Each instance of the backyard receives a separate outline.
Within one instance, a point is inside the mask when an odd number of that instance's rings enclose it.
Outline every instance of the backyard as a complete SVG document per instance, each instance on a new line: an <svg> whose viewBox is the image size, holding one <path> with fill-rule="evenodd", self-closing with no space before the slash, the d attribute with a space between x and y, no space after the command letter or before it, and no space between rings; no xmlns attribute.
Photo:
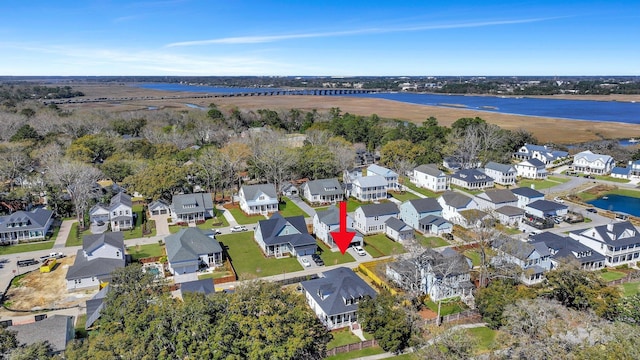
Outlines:
<svg viewBox="0 0 640 360"><path fill-rule="evenodd" d="M402 202L408 201L409 200L420 199L420 197L411 192L402 192L404 193L396 192L390 192L389 194L394 198Z"/></svg>
<svg viewBox="0 0 640 360"><path fill-rule="evenodd" d="M285 198L283 198L282 202L279 203L279 210L280 214L284 217L299 216L307 216L307 214L294 203L289 199Z"/></svg>
<svg viewBox="0 0 640 360"><path fill-rule="evenodd" d="M457 298L447 299L442 301L440 305L440 316L444 316L461 312L467 309L466 305L460 301L460 298L456 297ZM437 314L438 312L438 303L430 300L425 301L425 305L432 311Z"/></svg>
<svg viewBox="0 0 640 360"><path fill-rule="evenodd" d="M383 234L377 234L364 237L365 249L371 256L375 258L383 256L400 254L405 252L404 247L399 243L393 241L388 238Z"/></svg>
<svg viewBox="0 0 640 360"><path fill-rule="evenodd" d="M465 331L470 337L474 339L475 347L475 353L480 354L484 353L492 349L492 347L495 343L496 336L498 332L489 328L486 327L486 326L476 327L477 328L466 329Z"/></svg>
<svg viewBox="0 0 640 360"><path fill-rule="evenodd" d="M411 183L408 177L403 177L403 185L414 191L419 193L427 197L434 198L438 197L439 195L429 190L422 188L416 186L415 184Z"/></svg>
<svg viewBox="0 0 640 360"><path fill-rule="evenodd" d="M146 245L139 245L131 246L127 247L128 254L132 256L132 261L137 261L143 258L156 257L165 256L164 246L157 244L148 244Z"/></svg>
<svg viewBox="0 0 640 360"><path fill-rule="evenodd" d="M449 245L449 243L445 240L439 237L435 236L426 237L422 235L417 235L416 238L419 243L423 246L429 248L435 248Z"/></svg>
<svg viewBox="0 0 640 360"><path fill-rule="evenodd" d="M628 275L625 272L615 271L616 270L604 269L608 271L601 271L600 274L601 278L607 282L608 282L616 280L623 278Z"/></svg>
<svg viewBox="0 0 640 360"><path fill-rule="evenodd" d="M254 240L252 231L244 232L217 236L218 240L226 251L231 262L240 280L251 278L268 276L295 272L303 269L299 262L295 257L291 257L279 259L271 258L265 258L262 252Z"/></svg>
<svg viewBox="0 0 640 360"><path fill-rule="evenodd" d="M239 207L235 206L231 207L225 207L227 211L229 211L232 215L238 224L242 225L255 224L260 220L264 220L266 218L261 215L255 215L249 216L244 213Z"/></svg>
<svg viewBox="0 0 640 360"><path fill-rule="evenodd" d="M527 187L532 188L532 184L534 189L539 190L547 189L560 184L560 182L545 180L522 179L520 179L522 180L518 181L518 186L522 188Z"/></svg>

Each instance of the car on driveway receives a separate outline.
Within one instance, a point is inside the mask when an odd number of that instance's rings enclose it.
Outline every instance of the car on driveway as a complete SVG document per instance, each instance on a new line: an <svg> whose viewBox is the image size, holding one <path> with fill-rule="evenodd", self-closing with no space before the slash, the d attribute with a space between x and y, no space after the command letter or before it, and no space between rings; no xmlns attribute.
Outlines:
<svg viewBox="0 0 640 360"><path fill-rule="evenodd" d="M360 256L366 256L366 252L364 250L361 246L354 246L354 249L356 253Z"/></svg>
<svg viewBox="0 0 640 360"><path fill-rule="evenodd" d="M563 199L559 197L556 197L552 200L555 202L560 203L564 203L564 200Z"/></svg>
<svg viewBox="0 0 640 360"><path fill-rule="evenodd" d="M310 261L306 258L304 257L300 259L301 262L303 266L308 267L312 266L311 265Z"/></svg>
<svg viewBox="0 0 640 360"><path fill-rule="evenodd" d="M244 226L238 225L236 226L231 227L231 232L241 232L249 230Z"/></svg>
<svg viewBox="0 0 640 360"><path fill-rule="evenodd" d="M317 254L312 254L311 256L312 260L316 263L317 266L324 266L324 262L322 258Z"/></svg>

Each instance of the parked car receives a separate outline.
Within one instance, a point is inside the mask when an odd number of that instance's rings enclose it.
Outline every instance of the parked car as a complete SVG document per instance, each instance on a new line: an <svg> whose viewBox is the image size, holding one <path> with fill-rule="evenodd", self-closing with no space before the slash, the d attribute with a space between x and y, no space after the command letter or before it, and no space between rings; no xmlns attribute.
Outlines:
<svg viewBox="0 0 640 360"><path fill-rule="evenodd" d="M528 235L530 238L535 236L538 235L538 232L534 231L531 231Z"/></svg>
<svg viewBox="0 0 640 360"><path fill-rule="evenodd" d="M217 235L218 235L222 234L222 231L218 229L212 229L212 230L216 236Z"/></svg>
<svg viewBox="0 0 640 360"><path fill-rule="evenodd" d="M301 258L301 263L306 267L310 267L311 265L310 261L306 258L302 257L304 258Z"/></svg>
<svg viewBox="0 0 640 360"><path fill-rule="evenodd" d="M241 232L249 230L245 227L247 226L238 225L236 226L231 227L231 232Z"/></svg>
<svg viewBox="0 0 640 360"><path fill-rule="evenodd" d="M313 254L312 256L311 254L312 259L316 264L318 266L324 266L324 262L322 258L317 254Z"/></svg>
<svg viewBox="0 0 640 360"><path fill-rule="evenodd" d="M443 232L442 237L447 240L452 241L454 238L453 234L449 233L444 233Z"/></svg>
<svg viewBox="0 0 640 360"><path fill-rule="evenodd" d="M563 199L559 197L556 197L552 200L559 203L564 203L564 200Z"/></svg>
<svg viewBox="0 0 640 360"><path fill-rule="evenodd" d="M366 256L366 252L364 250L361 246L354 246L354 249L356 253L360 256Z"/></svg>
<svg viewBox="0 0 640 360"><path fill-rule="evenodd" d="M598 211L594 208L587 208L586 211L593 213L597 213Z"/></svg>
<svg viewBox="0 0 640 360"><path fill-rule="evenodd" d="M17 265L20 267L24 267L34 265L39 264L39 261L35 259L31 258L33 259L29 259L21 260L17 261Z"/></svg>

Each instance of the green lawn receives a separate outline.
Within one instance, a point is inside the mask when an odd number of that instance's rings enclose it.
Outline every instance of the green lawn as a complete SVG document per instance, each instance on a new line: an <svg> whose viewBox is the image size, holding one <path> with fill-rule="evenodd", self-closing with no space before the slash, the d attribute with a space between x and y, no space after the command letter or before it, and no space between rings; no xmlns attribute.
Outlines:
<svg viewBox="0 0 640 360"><path fill-rule="evenodd" d="M631 181L628 179L617 178L615 177L609 176L595 175L595 178L599 180L621 183L628 183Z"/></svg>
<svg viewBox="0 0 640 360"><path fill-rule="evenodd" d="M348 200L347 198L347 212L352 212L354 211L361 206L369 204L370 203L364 202L362 202L353 198L349 198Z"/></svg>
<svg viewBox="0 0 640 360"><path fill-rule="evenodd" d="M481 264L481 260L480 253L476 250L466 250L463 254L470 259L471 259L473 266L478 266Z"/></svg>
<svg viewBox="0 0 640 360"><path fill-rule="evenodd" d="M630 283L625 283L619 286L622 288L624 298L625 297L629 297L637 294L640 293L640 282L628 282Z"/></svg>
<svg viewBox="0 0 640 360"><path fill-rule="evenodd" d="M382 255L380 256L400 254L405 252L404 248L401 244L391 240L383 234L375 234L377 235L365 236L364 239L365 245L371 245L366 250L374 257L379 257L370 252L371 246L375 246L375 247Z"/></svg>
<svg viewBox="0 0 640 360"><path fill-rule="evenodd" d="M447 300L443 301L441 305L440 315L444 316L461 312L467 309L466 305L465 305L457 298L453 298L455 299ZM438 303L430 300L424 303L429 309L433 311L437 314L438 310Z"/></svg>
<svg viewBox="0 0 640 360"><path fill-rule="evenodd" d="M299 216L301 216L305 217L309 215L305 212L289 199L283 198L283 203L282 201L279 205L279 210L280 214L284 217Z"/></svg>
<svg viewBox="0 0 640 360"><path fill-rule="evenodd" d="M199 280L212 278L210 279L216 279L224 277L233 275L232 273L223 268L214 271L210 273L206 273L202 275L198 275Z"/></svg>
<svg viewBox="0 0 640 360"><path fill-rule="evenodd" d="M383 349L378 346L367 348L366 349L353 351L339 354L325 358L325 360L343 360L356 359L362 357L374 355L381 354L385 352Z"/></svg>
<svg viewBox="0 0 640 360"><path fill-rule="evenodd" d="M440 195L427 189L421 188L416 186L415 184L411 183L408 177L403 177L404 181L403 180L403 185L406 186L412 190L431 198L435 198L439 196Z"/></svg>
<svg viewBox="0 0 640 360"><path fill-rule="evenodd" d="M87 317L86 313L78 316L76 322L75 326L75 330L76 338L78 339L82 339L87 337L88 336L88 332L85 328Z"/></svg>
<svg viewBox="0 0 640 360"><path fill-rule="evenodd" d="M489 350L493 347L497 333L497 331L491 329L486 327L478 327L476 328L466 329L465 331L468 335L476 340L476 350L481 353Z"/></svg>
<svg viewBox="0 0 640 360"><path fill-rule="evenodd" d="M238 224L244 225L257 223L260 220L264 220L265 218L264 216L260 215L247 216L239 207L234 207L226 210L232 214L232 215Z"/></svg>
<svg viewBox="0 0 640 360"><path fill-rule="evenodd" d="M600 272L600 276L607 282L613 281L616 280L623 278L627 275L626 273L610 270L609 270L605 272Z"/></svg>
<svg viewBox="0 0 640 360"><path fill-rule="evenodd" d="M640 191L633 190L627 189L615 189L608 193L609 194L613 194L631 197L638 198L640 198Z"/></svg>
<svg viewBox="0 0 640 360"><path fill-rule="evenodd" d="M226 250L238 276L241 279L255 277L261 277L293 272L298 271L303 269L295 257L279 259L271 258L265 258L258 246L253 239L254 231L247 231L245 232L220 235L217 238Z"/></svg>
<svg viewBox="0 0 640 360"><path fill-rule="evenodd" d="M331 251L328 246L321 241L317 239L317 243L320 250L320 256L323 260L326 266L328 266L340 264L347 263L355 261L353 257L346 251L344 255L339 251Z"/></svg>
<svg viewBox="0 0 640 360"><path fill-rule="evenodd" d="M77 230L79 226L77 222L73 222L75 223L72 223L71 228L66 241L65 244L66 247L79 246L83 245L82 244L82 233L78 239L76 236Z"/></svg>
<svg viewBox="0 0 640 360"><path fill-rule="evenodd" d="M427 237L421 235L417 235L417 239L420 244L425 247L432 248L433 248L450 245L449 244L446 240L435 236Z"/></svg>
<svg viewBox="0 0 640 360"><path fill-rule="evenodd" d="M148 219L147 220L151 230L151 233L143 235L142 232L142 219L143 205L136 205L132 207L132 211L137 214L134 229L122 231L125 240L128 240L138 238L147 237L151 237L156 235L155 221Z"/></svg>
<svg viewBox="0 0 640 360"><path fill-rule="evenodd" d="M19 253L35 251L42 250L52 249L55 241L50 240L48 241L41 241L32 243L9 245L0 246L0 255L16 254Z"/></svg>
<svg viewBox="0 0 640 360"><path fill-rule="evenodd" d="M204 223L196 225L199 229L207 231L217 227L225 227L230 226L224 216L220 216L217 218L207 219ZM187 225L183 226L179 225L170 225L169 230L171 234L177 233L180 229L189 227Z"/></svg>
<svg viewBox="0 0 640 360"><path fill-rule="evenodd" d="M356 336L347 328L331 332L332 339L327 345L327 349L331 349L336 347L356 343L358 343L362 340Z"/></svg>
<svg viewBox="0 0 640 360"><path fill-rule="evenodd" d="M164 246L157 244L149 244L145 245L130 246L126 248L128 252L131 256L133 261L136 261L142 258L157 257L165 255L164 250Z"/></svg>
<svg viewBox="0 0 640 360"><path fill-rule="evenodd" d="M570 181L571 179L561 177L549 176L547 178L548 180L560 183L565 183Z"/></svg>
<svg viewBox="0 0 640 360"><path fill-rule="evenodd" d="M540 190L550 188L558 185L558 182L546 180L537 180L527 179L523 179L519 181L518 182L518 186L521 187L531 187L533 184L536 190Z"/></svg>
<svg viewBox="0 0 640 360"><path fill-rule="evenodd" d="M483 190L472 190L468 189L455 185L450 185L451 187L451 189L455 189L468 193L468 194L477 195L485 191Z"/></svg>
<svg viewBox="0 0 640 360"><path fill-rule="evenodd" d="M402 202L408 201L409 200L420 199L420 197L410 192L399 193L395 192L390 192L391 196L398 200Z"/></svg>

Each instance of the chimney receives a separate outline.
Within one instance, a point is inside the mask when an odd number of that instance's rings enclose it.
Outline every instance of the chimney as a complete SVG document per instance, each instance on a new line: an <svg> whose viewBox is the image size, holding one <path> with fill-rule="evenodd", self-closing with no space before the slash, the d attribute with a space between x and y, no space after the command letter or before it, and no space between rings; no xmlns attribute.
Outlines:
<svg viewBox="0 0 640 360"><path fill-rule="evenodd" d="M531 184L530 187L530 188L535 190L535 184Z"/></svg>
<svg viewBox="0 0 640 360"><path fill-rule="evenodd" d="M612 232L613 232L614 228L614 224L613 223L609 223L608 225L607 223L607 231Z"/></svg>

